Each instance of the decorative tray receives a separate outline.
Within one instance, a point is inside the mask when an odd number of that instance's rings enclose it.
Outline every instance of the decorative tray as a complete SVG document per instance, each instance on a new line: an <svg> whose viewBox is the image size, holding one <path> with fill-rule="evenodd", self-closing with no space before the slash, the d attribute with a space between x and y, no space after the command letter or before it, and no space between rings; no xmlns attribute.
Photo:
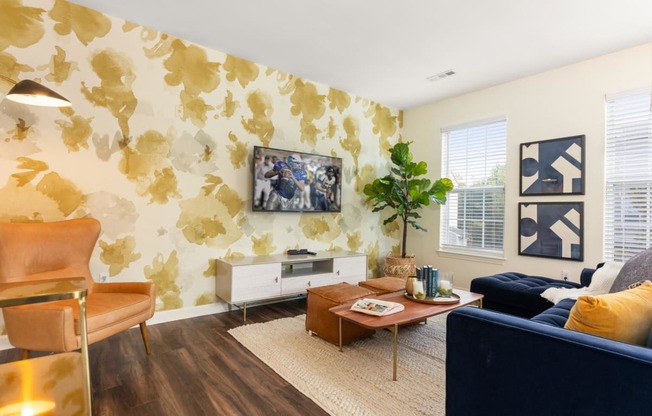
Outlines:
<svg viewBox="0 0 652 416"><path fill-rule="evenodd" d="M439 297L426 297L423 299L416 299L411 295L405 292L404 297L410 300L421 303L434 304L447 304L458 303L460 300L460 296L454 293L449 297L437 296Z"/></svg>

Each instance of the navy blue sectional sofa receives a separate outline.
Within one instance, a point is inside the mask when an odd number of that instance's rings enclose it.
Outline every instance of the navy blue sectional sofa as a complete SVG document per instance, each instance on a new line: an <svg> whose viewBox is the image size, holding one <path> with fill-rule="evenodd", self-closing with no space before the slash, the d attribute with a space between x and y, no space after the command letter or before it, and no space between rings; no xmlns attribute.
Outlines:
<svg viewBox="0 0 652 416"><path fill-rule="evenodd" d="M449 313L447 320L446 391L446 416L545 416L558 415L588 416L607 415L648 416L652 414L652 349L623 343L562 328L575 300L564 300L531 319L506 314L486 309L464 307ZM587 269L584 279L590 279L592 269Z"/></svg>
<svg viewBox="0 0 652 416"><path fill-rule="evenodd" d="M540 276L536 276L515 272L508 272L482 277L475 278L471 281L470 292L484 294L483 308L489 309L527 318L533 317L550 308L553 304L540 296L545 290L552 287L569 288L577 288L589 285L593 274L596 269L585 268L581 274L579 283Z"/></svg>
<svg viewBox="0 0 652 416"><path fill-rule="evenodd" d="M605 415L652 416L652 349L614 341L484 309L466 307L450 312L447 319L446 392L446 416L549 416L554 415L591 416Z"/></svg>

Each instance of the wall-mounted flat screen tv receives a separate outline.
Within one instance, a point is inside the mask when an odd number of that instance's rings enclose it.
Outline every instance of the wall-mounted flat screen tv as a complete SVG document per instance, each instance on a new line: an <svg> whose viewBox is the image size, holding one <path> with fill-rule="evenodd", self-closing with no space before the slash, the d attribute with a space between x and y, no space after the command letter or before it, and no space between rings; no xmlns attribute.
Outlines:
<svg viewBox="0 0 652 416"><path fill-rule="evenodd" d="M254 146L253 153L253 174L254 182L253 187L252 208L254 212L272 211L293 212L341 212L342 158L258 146Z"/></svg>

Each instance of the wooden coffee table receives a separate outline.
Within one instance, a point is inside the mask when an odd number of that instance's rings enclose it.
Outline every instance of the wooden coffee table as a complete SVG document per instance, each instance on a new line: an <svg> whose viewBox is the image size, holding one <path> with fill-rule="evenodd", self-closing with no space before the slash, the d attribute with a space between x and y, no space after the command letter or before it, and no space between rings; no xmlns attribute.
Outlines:
<svg viewBox="0 0 652 416"><path fill-rule="evenodd" d="M437 304L423 303L408 299L401 292L372 297L378 299L401 303L406 308L402 311L391 315L380 317L349 310L353 302L330 308L331 312L338 316L339 326L339 348L342 352L342 319L365 328L376 330L391 328L393 333L393 380L397 381L397 351L398 327L403 325L420 322L430 317L445 313L467 305L475 304L482 308L482 299L484 295L456 289L454 293L460 297L459 302L455 303Z"/></svg>

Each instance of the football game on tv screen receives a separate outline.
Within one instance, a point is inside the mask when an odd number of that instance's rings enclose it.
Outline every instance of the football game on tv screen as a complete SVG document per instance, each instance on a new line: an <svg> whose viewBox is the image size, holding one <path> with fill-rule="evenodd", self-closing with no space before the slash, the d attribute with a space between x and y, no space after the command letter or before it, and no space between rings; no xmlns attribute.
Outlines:
<svg viewBox="0 0 652 416"><path fill-rule="evenodd" d="M254 146L253 157L253 176L254 180L253 189L252 208L254 212L272 211L293 212L341 212L341 204L342 158L263 147Z"/></svg>

